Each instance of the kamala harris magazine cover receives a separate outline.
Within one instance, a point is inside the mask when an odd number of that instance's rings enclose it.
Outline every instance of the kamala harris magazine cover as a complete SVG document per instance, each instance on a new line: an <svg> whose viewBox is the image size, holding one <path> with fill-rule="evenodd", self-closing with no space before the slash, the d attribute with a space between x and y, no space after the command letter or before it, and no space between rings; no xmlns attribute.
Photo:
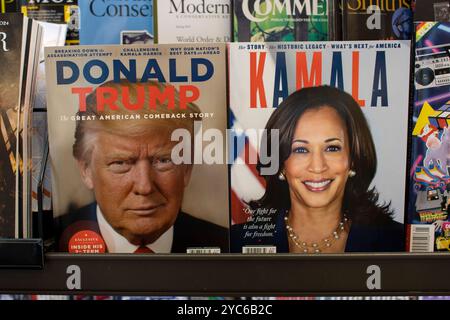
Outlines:
<svg viewBox="0 0 450 320"><path fill-rule="evenodd" d="M227 107L226 98L226 61L224 44L194 44L190 45L102 46L77 46L65 48L45 48L47 77L49 142L53 189L54 221L57 235L56 246L58 251L76 253L213 253L228 252L228 230L229 220L227 164L224 158Z"/></svg>
<svg viewBox="0 0 450 320"><path fill-rule="evenodd" d="M289 252L312 253L367 252L404 251L404 217L408 116L410 41L350 41L346 42L229 43L230 122L234 135L233 163L231 167L231 251L246 253L270 253Z"/></svg>

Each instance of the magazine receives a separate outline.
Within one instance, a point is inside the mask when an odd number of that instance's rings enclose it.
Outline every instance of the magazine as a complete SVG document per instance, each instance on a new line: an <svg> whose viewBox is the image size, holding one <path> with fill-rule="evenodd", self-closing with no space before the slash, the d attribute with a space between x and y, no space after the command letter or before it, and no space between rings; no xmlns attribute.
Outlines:
<svg viewBox="0 0 450 320"><path fill-rule="evenodd" d="M384 0L376 1L342 0L342 40L411 40L413 33L413 14L411 8L411 0Z"/></svg>
<svg viewBox="0 0 450 320"><path fill-rule="evenodd" d="M39 26L19 13L0 14L1 21L0 36L1 36L0 49L3 58L2 69L2 75L0 87L1 93L1 128L2 136L0 147L2 173L0 178L1 182L2 197L0 213L0 237L10 238L12 237L19 238L31 236L30 194L29 190L31 186L30 176L31 164L30 122L31 120L30 111L34 93L34 84L41 33Z"/></svg>
<svg viewBox="0 0 450 320"><path fill-rule="evenodd" d="M109 44L150 44L154 42L153 21L153 0L128 1L116 0L103 1L89 0L84 0L79 2L80 18L80 45L86 45Z"/></svg>
<svg viewBox="0 0 450 320"><path fill-rule="evenodd" d="M228 251L228 175L226 162L222 160L224 144L219 141L226 131L226 92L225 45L183 45L109 46L81 46L66 48L46 48L47 99L53 202L58 250L75 253L123 252L136 252L177 253L196 252L211 253ZM96 139L107 140L92 144L87 142ZM93 132L98 132L94 138L89 138Z"/></svg>
<svg viewBox="0 0 450 320"><path fill-rule="evenodd" d="M0 13L10 13L19 12L19 8L20 2L22 0L1 0L0 3Z"/></svg>
<svg viewBox="0 0 450 320"><path fill-rule="evenodd" d="M446 22L450 22L450 0L415 0L414 17L414 21L421 22L425 21Z"/></svg>
<svg viewBox="0 0 450 320"><path fill-rule="evenodd" d="M155 21L155 43L193 43L200 42L204 43L227 42L231 41L231 4L230 0L211 0L167 1L154 1L156 10Z"/></svg>
<svg viewBox="0 0 450 320"><path fill-rule="evenodd" d="M318 41L337 40L338 34L335 22L337 6L337 0L308 0L304 1L296 0L234 0L233 41L245 42L246 41L256 42L291 41Z"/></svg>
<svg viewBox="0 0 450 320"><path fill-rule="evenodd" d="M79 11L77 3L77 0L51 0L47 1L25 0L21 7L21 10L24 15L28 17L39 21L58 24L67 25L67 31L65 43L67 45L75 45L79 44Z"/></svg>
<svg viewBox="0 0 450 320"><path fill-rule="evenodd" d="M407 243L409 252L421 252L448 251L450 242L449 201L450 180L448 142L449 136L448 131L447 114L450 84L448 70L450 63L448 52L450 42L449 23L425 22L416 23L416 43L414 55L415 62L414 77L414 101L412 113L411 147L407 213L408 233Z"/></svg>
<svg viewBox="0 0 450 320"><path fill-rule="evenodd" d="M9 15L3 14L1 17L3 22L1 28L1 34L5 37L7 41L2 42L1 51L3 61L2 65L1 90L2 101L1 110L2 132L2 139L0 145L1 165L2 169L1 184L2 203L0 215L1 219L0 236L5 238L18 237L18 223L19 215L16 211L16 200L17 196L16 181L16 176L18 171L17 144L18 110L20 103L20 99L21 83L20 74L22 47L22 35L23 21L20 15Z"/></svg>
<svg viewBox="0 0 450 320"><path fill-rule="evenodd" d="M44 48L48 46L63 46L66 38L67 25L63 24L58 24L39 21L43 29L43 33L42 46L39 53L39 64L37 70L35 92L33 105L32 128L32 189L31 194L32 200L32 212L38 212L39 205L42 205L42 210L51 210L51 188L50 177L51 173L49 169L44 171L42 162L45 154L45 148L48 143L47 132L47 120L46 109L47 105L46 96L45 69ZM43 196L42 203L38 205L39 197L39 192L38 187L41 182L43 185ZM40 181L42 177L45 181ZM41 173L44 174L41 178Z"/></svg>
<svg viewBox="0 0 450 320"><path fill-rule="evenodd" d="M353 42L233 43L229 45L230 126L235 134L231 156L234 161L231 167L231 217L232 221L231 248L232 252L255 253L271 253L288 251L286 238L280 239L280 234L286 235L285 219L291 210L290 203L306 192L309 199L334 190L335 186L343 188L339 181L345 181L341 168L340 175L328 173L328 162L324 162L325 172L301 182L307 190L295 187L296 176L287 172L291 137L288 128L291 124L296 126L295 116L281 113L284 103L291 104L294 114L300 106L317 103L316 109L324 105L337 106L341 98L357 106L367 120L375 148L370 151L365 150L359 159L376 158L377 163L372 162L358 170L350 166L358 166L354 158L344 162L349 168L346 187L360 184L361 197L371 197L367 202L376 207L388 204L395 222L386 223L396 225L392 240L396 249L402 252L404 239L403 227L395 223L403 223L405 192L408 114L409 41L388 41L380 42ZM354 212L347 190L342 205L344 214L341 224L350 224L344 216L353 216L350 232L345 251L384 251L383 247L368 238L371 233L377 233L373 237L383 236L383 228L358 222L358 213L365 210L364 206ZM306 87L306 102L293 103L290 94ZM361 229L367 238L359 243L353 235ZM332 145L327 152L338 152L344 147ZM308 146L300 145L299 150L312 154ZM320 124L310 130L318 136ZM330 95L338 98L327 102L326 97ZM280 116L270 118L276 110ZM387 247L385 251L394 251L393 247ZM301 205L315 207L314 203ZM310 140L301 138L300 143ZM310 170L305 168L297 174ZM371 170L374 179L367 173Z"/></svg>

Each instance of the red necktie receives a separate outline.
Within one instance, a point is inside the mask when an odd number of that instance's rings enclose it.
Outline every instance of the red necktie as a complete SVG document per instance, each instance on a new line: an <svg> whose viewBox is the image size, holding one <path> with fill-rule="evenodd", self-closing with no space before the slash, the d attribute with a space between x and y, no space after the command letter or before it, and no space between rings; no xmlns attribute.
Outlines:
<svg viewBox="0 0 450 320"><path fill-rule="evenodd" d="M147 253L154 253L154 251L149 248L145 246L141 246L137 248L134 252L135 253L140 253L138 254Z"/></svg>

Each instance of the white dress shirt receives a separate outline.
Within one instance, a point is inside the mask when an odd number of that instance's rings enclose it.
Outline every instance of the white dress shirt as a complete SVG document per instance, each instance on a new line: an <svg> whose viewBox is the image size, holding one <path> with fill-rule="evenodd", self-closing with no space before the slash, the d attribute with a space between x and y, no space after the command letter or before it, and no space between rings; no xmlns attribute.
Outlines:
<svg viewBox="0 0 450 320"><path fill-rule="evenodd" d="M96 211L97 219L99 226L100 231L103 238L106 244L109 253L133 253L139 246L131 244L127 239L120 234L107 222L102 213L98 205L97 204ZM172 226L154 242L145 246L150 249L156 253L170 253L172 245L173 239L173 226Z"/></svg>

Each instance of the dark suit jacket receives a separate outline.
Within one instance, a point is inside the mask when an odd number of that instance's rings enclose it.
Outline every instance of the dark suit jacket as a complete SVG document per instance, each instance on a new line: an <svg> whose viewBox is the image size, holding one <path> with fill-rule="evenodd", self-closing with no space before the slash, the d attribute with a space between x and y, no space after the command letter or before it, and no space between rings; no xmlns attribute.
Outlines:
<svg viewBox="0 0 450 320"><path fill-rule="evenodd" d="M374 223L365 225L362 224L352 223L346 245L345 252L401 252L405 250L404 240L405 236L404 228L403 224L397 222L391 219L384 219L383 222ZM272 236L261 238L256 238L244 237L245 233L249 230L244 228L244 224L235 225L231 227L230 242L231 242L230 249L232 253L242 253L242 246L249 245L276 246L278 253L288 253L289 249L288 238L284 220L284 214L277 214L275 217L275 228Z"/></svg>
<svg viewBox="0 0 450 320"><path fill-rule="evenodd" d="M229 252L228 230L215 224L199 219L180 211L174 224L174 232L171 253L186 253L186 249L190 247L220 247L222 252ZM59 251L64 252L68 251L69 241L73 235L80 231L87 230L93 231L101 235L96 215L96 204L95 202L54 220L57 237L56 242L59 247Z"/></svg>

